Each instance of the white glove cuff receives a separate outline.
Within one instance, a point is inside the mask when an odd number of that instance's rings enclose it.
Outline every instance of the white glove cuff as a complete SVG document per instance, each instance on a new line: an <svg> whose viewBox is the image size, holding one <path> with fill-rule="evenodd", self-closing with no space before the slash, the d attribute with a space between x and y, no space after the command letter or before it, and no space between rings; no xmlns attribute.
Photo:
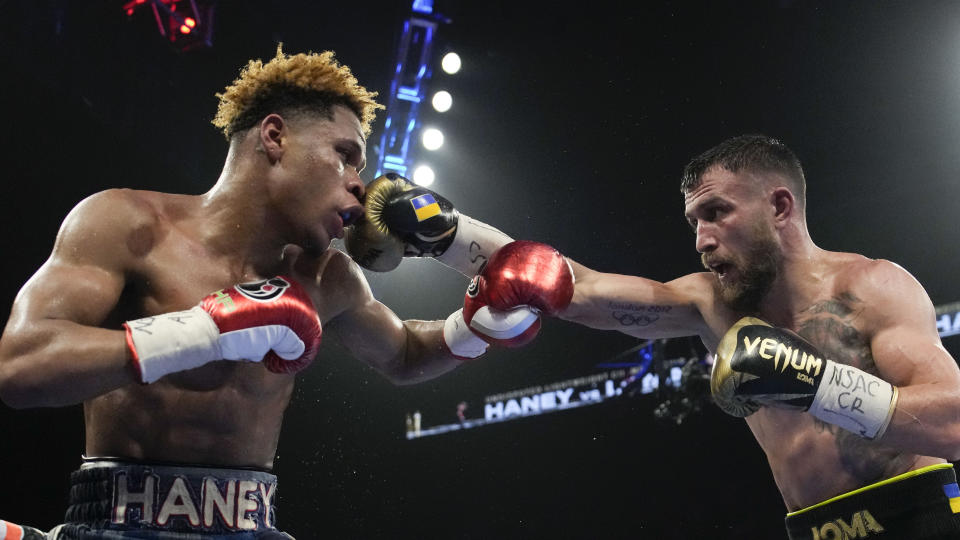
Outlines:
<svg viewBox="0 0 960 540"><path fill-rule="evenodd" d="M463 318L462 312L462 308L453 313L446 319L443 330L443 339L453 355L464 358L475 358L481 356L486 350L489 345L487 342L475 335L468 327Z"/></svg>
<svg viewBox="0 0 960 540"><path fill-rule="evenodd" d="M878 377L851 366L827 360L822 379L808 412L823 421L835 425L869 439L876 439L882 436L890 422L897 403L898 391L896 387Z"/></svg>
<svg viewBox="0 0 960 540"><path fill-rule="evenodd" d="M492 338L500 340L509 340L523 333L539 319L539 312L535 309L525 305L521 305L505 311L496 310L486 306L479 308L472 317L470 325L474 330Z"/></svg>
<svg viewBox="0 0 960 540"><path fill-rule="evenodd" d="M142 383L151 383L170 373L191 369L221 358L219 342L219 330L211 316L198 305L189 310L167 313L126 322L128 343L131 348L140 371Z"/></svg>
<svg viewBox="0 0 960 540"><path fill-rule="evenodd" d="M437 260L471 278L478 273L493 252L514 239L495 228L460 213L458 218L457 230L453 241L443 254L436 257Z"/></svg>

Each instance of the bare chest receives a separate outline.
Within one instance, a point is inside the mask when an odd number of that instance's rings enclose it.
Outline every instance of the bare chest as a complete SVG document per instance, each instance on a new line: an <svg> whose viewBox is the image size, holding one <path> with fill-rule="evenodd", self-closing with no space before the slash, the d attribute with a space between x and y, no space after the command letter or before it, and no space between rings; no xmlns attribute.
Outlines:
<svg viewBox="0 0 960 540"><path fill-rule="evenodd" d="M184 462L268 465L272 462L283 413L292 395L294 375L270 373L262 364L250 362L215 361L194 369L173 373L150 385L131 385L94 399L86 404L88 451L94 455L119 455ZM157 314L188 309L198 304L204 296L239 282L264 278L252 269L227 258L212 256L189 239L169 235L161 242L156 242L130 275L110 324L118 327L124 321Z"/></svg>
<svg viewBox="0 0 960 540"><path fill-rule="evenodd" d="M172 238L159 245L139 264L136 272L131 276L123 296L123 309L131 316L146 316L187 309L195 305L205 296L239 282L250 281L272 276L260 276L251 268L238 261L222 256L212 255L192 241Z"/></svg>
<svg viewBox="0 0 960 540"><path fill-rule="evenodd" d="M748 424L767 455L773 472L788 504L793 508L805 506L908 470L917 457L886 448L833 425L821 421L806 413L766 408L747 418ZM817 347L825 358L854 367L873 374L879 374L870 348L871 334L864 321L869 320L868 306L853 294L845 292L817 300L796 315L790 329ZM819 471L813 477L808 472L813 470Z"/></svg>
<svg viewBox="0 0 960 540"><path fill-rule="evenodd" d="M837 362L853 366L873 374L877 374L877 370L870 347L870 329L865 327L869 307L854 294L843 292L828 298L817 301L797 315L792 330L813 344L823 353L825 357Z"/></svg>

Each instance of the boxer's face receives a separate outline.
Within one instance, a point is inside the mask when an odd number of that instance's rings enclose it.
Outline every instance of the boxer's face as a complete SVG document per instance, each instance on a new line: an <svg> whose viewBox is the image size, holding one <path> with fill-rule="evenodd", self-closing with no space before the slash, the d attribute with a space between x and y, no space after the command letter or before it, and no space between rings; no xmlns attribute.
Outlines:
<svg viewBox="0 0 960 540"><path fill-rule="evenodd" d="M273 186L271 196L294 231L295 241L309 253L318 254L327 248L332 239L342 237L344 228L358 218L364 212L360 201L364 191L364 184L359 175L365 164L365 142L357 116L346 107L335 106L332 121L324 118L298 117L287 122L288 134L284 153L279 163L283 169Z"/></svg>
<svg viewBox="0 0 960 540"><path fill-rule="evenodd" d="M759 182L748 173L735 174L716 166L705 173L701 185L685 195L685 214L696 234L696 246L704 266L715 275L715 291L723 303L735 310L743 312L755 311L760 301L769 290L777 274L781 259L779 247L762 188L763 183Z"/></svg>

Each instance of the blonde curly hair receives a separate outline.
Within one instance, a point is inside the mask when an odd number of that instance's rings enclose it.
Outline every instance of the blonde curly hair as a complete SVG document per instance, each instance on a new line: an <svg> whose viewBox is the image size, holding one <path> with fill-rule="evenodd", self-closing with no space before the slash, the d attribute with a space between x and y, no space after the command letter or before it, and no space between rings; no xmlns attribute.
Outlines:
<svg viewBox="0 0 960 540"><path fill-rule="evenodd" d="M277 46L276 56L265 64L260 60L252 60L241 70L240 75L224 92L215 94L219 99L218 111L212 122L229 140L236 134L254 126L266 115L276 112L295 114L311 112L323 114L326 118L332 118L332 106L337 105L347 106L359 118L364 135L369 136L376 110L385 108L373 99L378 95L360 86L348 67L338 64L332 51L291 55L282 52L282 43Z"/></svg>

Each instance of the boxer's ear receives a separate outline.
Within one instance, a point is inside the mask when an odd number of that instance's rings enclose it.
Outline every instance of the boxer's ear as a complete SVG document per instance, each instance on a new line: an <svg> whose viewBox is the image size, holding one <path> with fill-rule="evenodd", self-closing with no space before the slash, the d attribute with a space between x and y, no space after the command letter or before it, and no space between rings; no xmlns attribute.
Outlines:
<svg viewBox="0 0 960 540"><path fill-rule="evenodd" d="M272 164L277 162L281 157L285 150L286 122L279 114L273 113L266 116L261 122L259 126L259 145L264 151Z"/></svg>
<svg viewBox="0 0 960 540"><path fill-rule="evenodd" d="M791 191L785 187L777 187L770 193L770 199L774 212L775 225L778 227L785 225L793 215L796 210L796 201Z"/></svg>

